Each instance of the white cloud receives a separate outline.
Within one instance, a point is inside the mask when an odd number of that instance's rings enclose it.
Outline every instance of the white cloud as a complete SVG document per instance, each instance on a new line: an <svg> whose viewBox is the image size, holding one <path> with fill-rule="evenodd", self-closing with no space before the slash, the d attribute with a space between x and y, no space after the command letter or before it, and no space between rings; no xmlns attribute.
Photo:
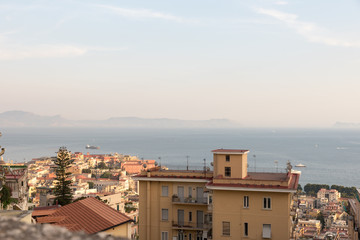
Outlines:
<svg viewBox="0 0 360 240"><path fill-rule="evenodd" d="M34 46L9 45L4 46L0 43L0 60L16 60L20 59L39 58L58 58L67 57L80 56L85 54L88 50L85 48L68 45L50 45L46 44Z"/></svg>
<svg viewBox="0 0 360 240"><path fill-rule="evenodd" d="M184 22L184 19L170 14L159 12L147 9L133 9L123 8L105 5L96 5L96 6L111 10L115 13L124 17L132 18L136 19L147 18L160 19L178 22Z"/></svg>
<svg viewBox="0 0 360 240"><path fill-rule="evenodd" d="M277 5L286 5L289 3L285 1L278 1L274 3Z"/></svg>
<svg viewBox="0 0 360 240"><path fill-rule="evenodd" d="M308 41L318 43L324 44L330 46L353 47L360 47L360 42L351 40L341 39L337 37L329 36L329 33L324 30L316 25L317 24L307 22L299 21L297 15L283 12L277 10L269 9L257 8L256 11L260 14L270 16L284 23L289 27L294 30L300 35L306 38Z"/></svg>

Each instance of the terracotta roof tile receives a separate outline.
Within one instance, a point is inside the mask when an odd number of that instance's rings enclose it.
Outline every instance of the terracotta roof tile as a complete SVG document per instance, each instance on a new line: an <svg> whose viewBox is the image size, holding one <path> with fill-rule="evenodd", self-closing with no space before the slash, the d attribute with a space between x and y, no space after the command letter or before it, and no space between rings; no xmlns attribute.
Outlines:
<svg viewBox="0 0 360 240"><path fill-rule="evenodd" d="M32 217L36 217L47 216L55 212L57 210L55 209L49 209L47 210L34 210L32 213Z"/></svg>
<svg viewBox="0 0 360 240"><path fill-rule="evenodd" d="M46 217L38 218L38 223L53 223L56 225L63 226L67 228L72 231L84 231L89 234L91 234L103 231L112 228L133 220L102 202L94 198L90 197L85 199L72 203L62 207L57 210L52 214Z"/></svg>

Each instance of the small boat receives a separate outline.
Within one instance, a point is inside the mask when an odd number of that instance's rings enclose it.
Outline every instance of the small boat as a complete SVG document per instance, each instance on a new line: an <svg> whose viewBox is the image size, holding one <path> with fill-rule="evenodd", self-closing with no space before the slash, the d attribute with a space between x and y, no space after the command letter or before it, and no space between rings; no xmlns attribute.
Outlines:
<svg viewBox="0 0 360 240"><path fill-rule="evenodd" d="M87 146L86 144L86 149L99 149L101 148L97 146L93 146L88 144Z"/></svg>
<svg viewBox="0 0 360 240"><path fill-rule="evenodd" d="M295 167L306 167L306 165L304 165L300 163L300 164L295 165Z"/></svg>

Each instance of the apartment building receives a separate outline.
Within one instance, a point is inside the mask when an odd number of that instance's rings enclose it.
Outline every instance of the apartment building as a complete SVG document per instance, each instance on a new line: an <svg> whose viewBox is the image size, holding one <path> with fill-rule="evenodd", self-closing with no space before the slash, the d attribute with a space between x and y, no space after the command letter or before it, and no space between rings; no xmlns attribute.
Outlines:
<svg viewBox="0 0 360 240"><path fill-rule="evenodd" d="M331 190L324 189L320 189L317 194L317 198L320 199L327 199L329 203L330 202L338 202L338 200L341 196L341 192L340 194L336 189L329 189Z"/></svg>
<svg viewBox="0 0 360 240"><path fill-rule="evenodd" d="M218 149L213 151L213 171L184 171L164 170L157 168L142 173L135 178L139 181L139 235L141 240L191 240L222 239L226 240L237 239L290 239L292 234L292 219L291 214L292 194L296 192L300 173L290 170L284 173L247 172L247 158L248 150Z"/></svg>

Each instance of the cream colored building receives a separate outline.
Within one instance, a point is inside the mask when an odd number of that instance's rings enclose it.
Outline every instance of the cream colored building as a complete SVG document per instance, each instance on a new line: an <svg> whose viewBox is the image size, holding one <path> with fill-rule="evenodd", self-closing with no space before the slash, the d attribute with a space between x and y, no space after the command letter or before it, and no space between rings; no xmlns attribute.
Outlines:
<svg viewBox="0 0 360 240"><path fill-rule="evenodd" d="M317 194L317 198L321 199L327 199L329 203L330 202L338 202L338 200L341 196L341 192L340 194L336 189L329 189L331 190L324 189L320 189Z"/></svg>
<svg viewBox="0 0 360 240"><path fill-rule="evenodd" d="M219 149L213 151L214 157L214 171L179 171L155 169L142 173L136 177L140 184L139 217L139 230L140 240L197 240L214 239L218 240L245 239L291 239L293 224L291 214L292 194L296 192L300 174L290 170L286 173L259 173L247 172L247 150Z"/></svg>

